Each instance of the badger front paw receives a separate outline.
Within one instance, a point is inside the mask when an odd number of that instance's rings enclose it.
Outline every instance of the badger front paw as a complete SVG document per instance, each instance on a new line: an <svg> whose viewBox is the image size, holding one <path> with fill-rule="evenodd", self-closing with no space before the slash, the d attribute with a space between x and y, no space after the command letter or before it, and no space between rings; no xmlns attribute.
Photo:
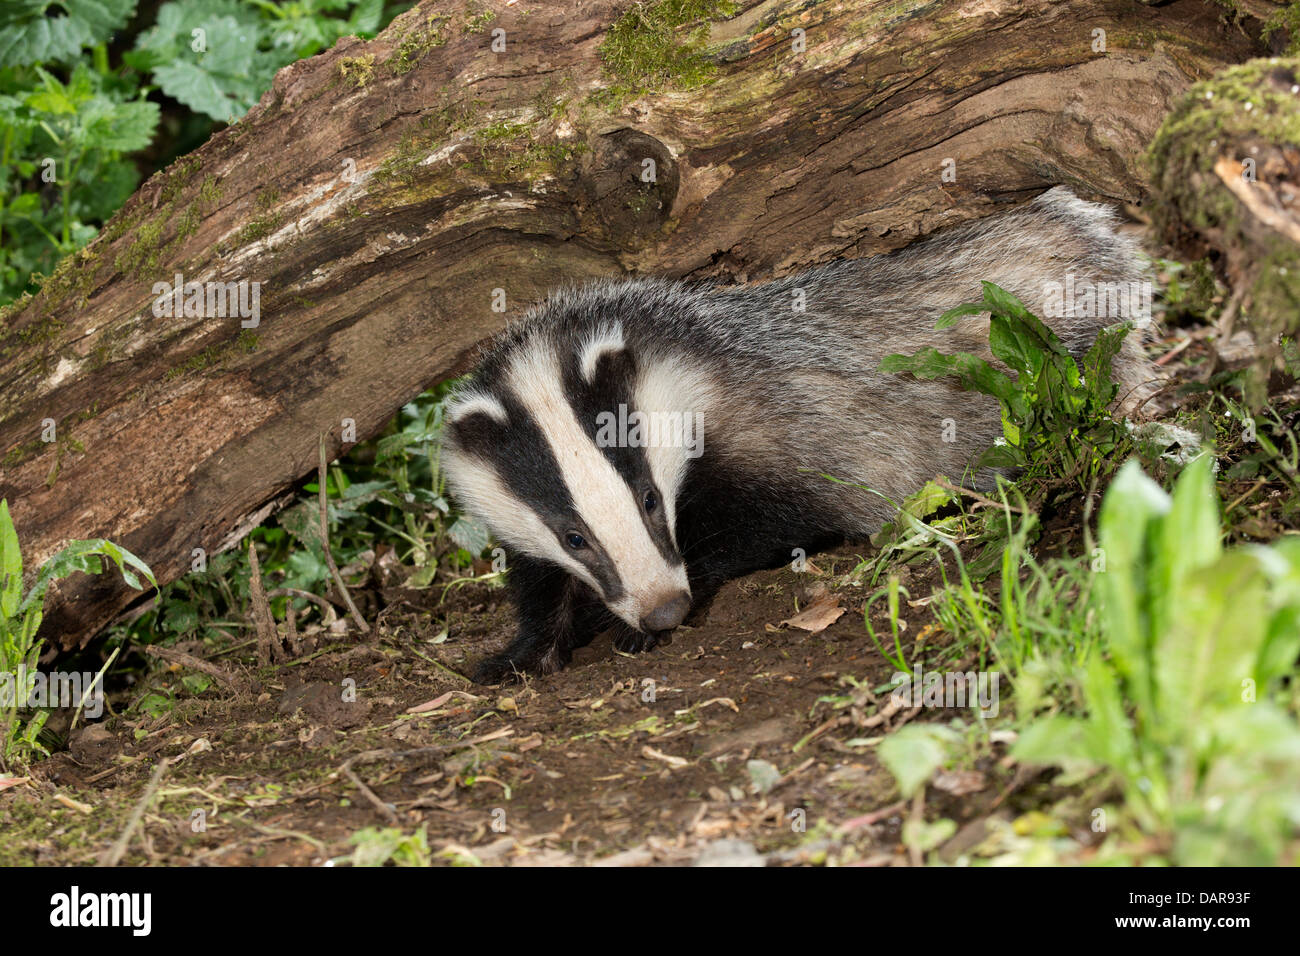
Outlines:
<svg viewBox="0 0 1300 956"><path fill-rule="evenodd" d="M571 659L571 650L559 643L550 643L540 646L534 640L518 639L500 653L484 658L474 668L471 679L480 684L498 684L519 682L525 674L551 674L563 669Z"/></svg>
<svg viewBox="0 0 1300 956"><path fill-rule="evenodd" d="M652 632L643 632L622 624L613 634L613 642L616 649L624 653L639 653L651 650L661 644L666 645L671 643L672 631Z"/></svg>
<svg viewBox="0 0 1300 956"><path fill-rule="evenodd" d="M517 683L522 677L522 671L511 658L508 653L503 652L484 658L475 665L470 674L470 679L475 683L487 685L511 683Z"/></svg>

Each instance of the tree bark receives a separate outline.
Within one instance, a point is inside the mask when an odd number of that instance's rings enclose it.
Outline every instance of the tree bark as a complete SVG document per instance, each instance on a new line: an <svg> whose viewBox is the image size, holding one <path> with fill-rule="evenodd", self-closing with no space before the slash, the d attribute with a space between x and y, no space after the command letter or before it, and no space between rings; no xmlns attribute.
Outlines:
<svg viewBox="0 0 1300 956"><path fill-rule="evenodd" d="M1257 40L1201 0L1151 6L1125 0L991 0L834 3L811 0L744 0L700 24L664 29L658 5L548 0L472 7L437 0L416 6L371 43L346 39L329 52L286 68L249 115L147 182L87 249L64 264L36 297L7 314L0 332L0 494L8 499L31 568L71 538L107 536L142 556L165 583L188 571L196 548L211 554L236 544L316 463L318 435L328 432L330 454L343 451L346 421L364 441L417 392L465 368L474 345L557 284L632 272L733 281L761 280L838 257L875 254L1066 182L1080 193L1139 203L1147 186L1143 154L1173 99L1193 82L1259 51ZM107 576L69 578L51 598L43 634L67 648L82 644L136 595ZM242 329L240 317L154 316L155 282L260 282L260 323ZM491 49L496 29L504 30L504 53Z"/></svg>

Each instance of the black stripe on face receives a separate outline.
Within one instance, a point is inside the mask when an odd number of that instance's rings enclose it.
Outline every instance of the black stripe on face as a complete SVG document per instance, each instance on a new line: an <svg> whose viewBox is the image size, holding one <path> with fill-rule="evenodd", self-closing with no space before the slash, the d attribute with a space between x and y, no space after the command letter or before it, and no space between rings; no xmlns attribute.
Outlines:
<svg viewBox="0 0 1300 956"><path fill-rule="evenodd" d="M577 513L572 498L550 446L540 428L523 404L510 392L495 394L508 414L504 423L485 412L473 412L450 423L450 439L462 453L477 459L496 474L510 493L534 512L556 537L557 545L586 567L600 586L606 601L613 602L623 597L623 586L616 568L592 531ZM587 540L589 547L578 550L570 549L565 540L569 532L577 532ZM483 515L490 525L509 526L511 515ZM537 559L550 560L546 554L536 554Z"/></svg>
<svg viewBox="0 0 1300 956"><path fill-rule="evenodd" d="M632 352L626 348L603 352L597 361L590 380L583 376L578 351L566 356L562 369L563 386L580 424L590 440L596 444L624 481L651 540L667 563L675 567L683 561L674 543L666 520L667 510L662 491L656 485L644 447L627 445L621 442L601 445L597 440L601 430L602 415L612 416L617 423L635 410L633 390L637 377L637 362ZM643 504L647 493L651 491L659 502L654 512L647 512Z"/></svg>

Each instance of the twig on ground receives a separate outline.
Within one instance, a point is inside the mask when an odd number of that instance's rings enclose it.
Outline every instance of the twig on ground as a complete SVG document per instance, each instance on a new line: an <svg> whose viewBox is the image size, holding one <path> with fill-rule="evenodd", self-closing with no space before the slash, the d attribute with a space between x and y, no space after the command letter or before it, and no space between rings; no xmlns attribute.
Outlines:
<svg viewBox="0 0 1300 956"><path fill-rule="evenodd" d="M96 687L100 686L106 672L121 651L121 646L115 648L96 674L93 680L83 693L78 703L69 726L69 732L76 728L84 706Z"/></svg>
<svg viewBox="0 0 1300 956"><path fill-rule="evenodd" d="M322 433L319 442L318 478L318 490L320 521L320 539L325 558L337 590L344 601L354 621L363 634L368 634L370 629L354 603L333 557L329 539L329 534L325 437Z"/></svg>
<svg viewBox="0 0 1300 956"><path fill-rule="evenodd" d="M278 633L263 586L260 565L257 555L255 544L251 539L249 543L251 612L258 636L258 659L262 664L270 663L274 652L278 651Z"/></svg>
<svg viewBox="0 0 1300 956"><path fill-rule="evenodd" d="M103 856L100 861L102 866L111 867L116 866L125 854L130 841L139 825L161 782L163 776L172 763L171 758L161 758L147 787L133 810L125 828L117 840Z"/></svg>
<svg viewBox="0 0 1300 956"><path fill-rule="evenodd" d="M177 649L161 647L156 645L146 645L144 649L146 654L204 673L225 685L239 692L244 692L247 688L243 680L220 666L204 660L186 652Z"/></svg>
<svg viewBox="0 0 1300 956"><path fill-rule="evenodd" d="M387 750L376 750L364 751L349 758L340 769L376 809L394 826L399 826L400 822L392 808L378 797L371 788L362 781L352 768L355 764L371 762L385 758L398 759L421 755L453 752L496 739L513 735L514 730L510 728L503 728L496 731L448 745L437 745L399 751Z"/></svg>

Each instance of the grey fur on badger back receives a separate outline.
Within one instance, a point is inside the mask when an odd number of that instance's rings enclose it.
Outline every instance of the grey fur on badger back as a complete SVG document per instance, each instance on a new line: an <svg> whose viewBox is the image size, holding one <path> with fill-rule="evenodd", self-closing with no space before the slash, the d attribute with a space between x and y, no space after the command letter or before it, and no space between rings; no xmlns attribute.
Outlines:
<svg viewBox="0 0 1300 956"><path fill-rule="evenodd" d="M964 319L954 329L934 330L942 311L979 296L980 280L990 280L1018 296L1081 357L1101 328L1122 318L1047 318L1044 305L1049 282L1138 283L1148 278L1134 244L1115 233L1111 212L1057 187L1018 210L963 226L887 256L845 261L763 285L715 288L654 279L603 283L556 293L492 343L474 374L450 401L446 415L445 472L460 505L486 522L507 550L507 577L518 609L519 633L505 651L481 662L475 679L491 683L520 672L555 672L598 633L613 626L615 645L626 652L650 649L731 579L875 532L894 512L884 498L821 476L831 474L900 501L938 473L956 477L1002 433L997 402L948 384L877 371L883 356L931 347L987 355L987 316ZM1155 378L1132 333L1114 367L1123 393ZM643 432L618 431L642 413ZM801 289L804 311L794 310Z"/></svg>

